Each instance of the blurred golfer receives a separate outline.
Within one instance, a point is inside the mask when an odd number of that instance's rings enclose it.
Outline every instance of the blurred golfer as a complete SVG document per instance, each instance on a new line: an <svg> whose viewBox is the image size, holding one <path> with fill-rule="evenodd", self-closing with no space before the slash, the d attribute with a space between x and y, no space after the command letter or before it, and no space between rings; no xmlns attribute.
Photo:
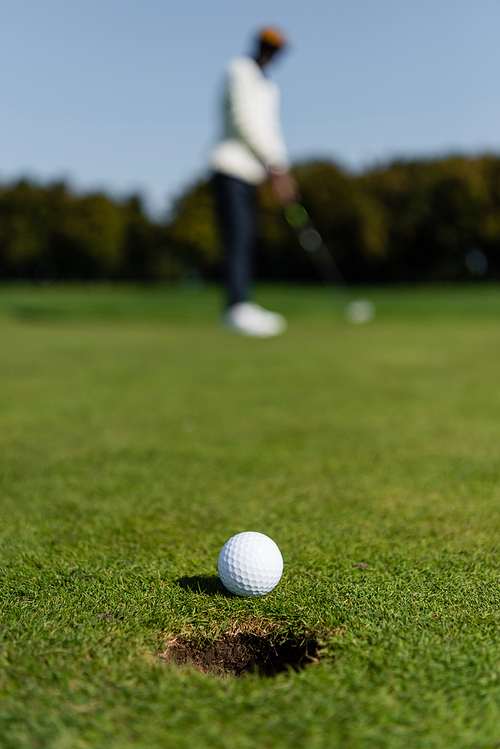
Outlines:
<svg viewBox="0 0 500 749"><path fill-rule="evenodd" d="M282 315L265 310L249 299L252 276L252 264L256 233L256 187L267 179L271 180L276 195L281 204L285 205L296 200L296 185L289 171L289 162L279 120L279 88L265 76L265 68L286 45L283 35L275 29L267 28L258 33L256 40L254 55L234 58L228 65L223 101L223 136L211 153L210 161L215 172L214 179L217 212L222 233L228 306L223 319L226 328L247 336L267 337L284 333L287 322Z"/></svg>

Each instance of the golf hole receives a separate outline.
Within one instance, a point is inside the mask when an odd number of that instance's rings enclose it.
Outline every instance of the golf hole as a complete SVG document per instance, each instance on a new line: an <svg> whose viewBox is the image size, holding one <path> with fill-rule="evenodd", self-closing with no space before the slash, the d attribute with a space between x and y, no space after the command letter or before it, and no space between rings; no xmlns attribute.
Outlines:
<svg viewBox="0 0 500 749"><path fill-rule="evenodd" d="M281 641L272 639L269 635L253 633L249 631L222 632L215 641L208 641L201 643L186 637L175 637L167 640L165 652L161 656L164 661L182 666L189 664L203 673L225 676L242 676L247 673L256 673L262 676L271 677L279 673L291 670L298 671L310 664L318 662L319 646L315 640L309 639L304 641L298 638L291 637Z"/></svg>

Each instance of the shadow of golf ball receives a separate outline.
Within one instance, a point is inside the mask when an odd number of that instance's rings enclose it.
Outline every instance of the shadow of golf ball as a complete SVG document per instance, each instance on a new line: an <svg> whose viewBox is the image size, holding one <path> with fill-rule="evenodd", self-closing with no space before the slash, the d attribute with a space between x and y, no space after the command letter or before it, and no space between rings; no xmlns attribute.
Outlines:
<svg viewBox="0 0 500 749"><path fill-rule="evenodd" d="M374 304L370 300L364 299L355 299L350 302L344 307L343 314L344 319L350 324L359 325L368 323L372 321L376 314L376 309Z"/></svg>

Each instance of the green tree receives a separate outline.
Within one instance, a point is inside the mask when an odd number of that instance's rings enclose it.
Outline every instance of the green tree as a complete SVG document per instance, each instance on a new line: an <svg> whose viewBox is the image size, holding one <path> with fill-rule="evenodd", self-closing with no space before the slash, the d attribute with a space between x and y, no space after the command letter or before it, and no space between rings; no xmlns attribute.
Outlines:
<svg viewBox="0 0 500 749"><path fill-rule="evenodd" d="M171 218L168 228L168 236L175 255L180 258L184 267L194 267L206 272L213 271L220 261L220 242L216 222L213 191L211 181L204 180L197 183L180 196L175 202L171 214Z"/></svg>

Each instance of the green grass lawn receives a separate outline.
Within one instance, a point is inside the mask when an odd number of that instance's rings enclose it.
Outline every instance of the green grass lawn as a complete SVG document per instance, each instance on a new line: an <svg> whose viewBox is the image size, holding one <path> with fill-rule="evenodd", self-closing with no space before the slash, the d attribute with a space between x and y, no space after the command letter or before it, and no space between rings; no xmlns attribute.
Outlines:
<svg viewBox="0 0 500 749"><path fill-rule="evenodd" d="M194 296L173 288L55 286L46 288L0 286L0 604L0 744L1 748L108 749L382 748L417 747L453 748L500 747L500 286L483 286L363 291L376 301L379 315L371 325L353 328L344 323L321 288L269 287L258 290L258 300L288 315L290 331L276 340L253 340L225 335L215 325L221 300L215 288ZM162 660L166 640L182 634L203 641L236 627L273 630L273 637L316 637L322 646L320 661L298 672L220 678ZM261 530L278 542L285 561L283 580L270 595L252 600L225 596L215 578L218 552L227 538L243 530Z"/></svg>

